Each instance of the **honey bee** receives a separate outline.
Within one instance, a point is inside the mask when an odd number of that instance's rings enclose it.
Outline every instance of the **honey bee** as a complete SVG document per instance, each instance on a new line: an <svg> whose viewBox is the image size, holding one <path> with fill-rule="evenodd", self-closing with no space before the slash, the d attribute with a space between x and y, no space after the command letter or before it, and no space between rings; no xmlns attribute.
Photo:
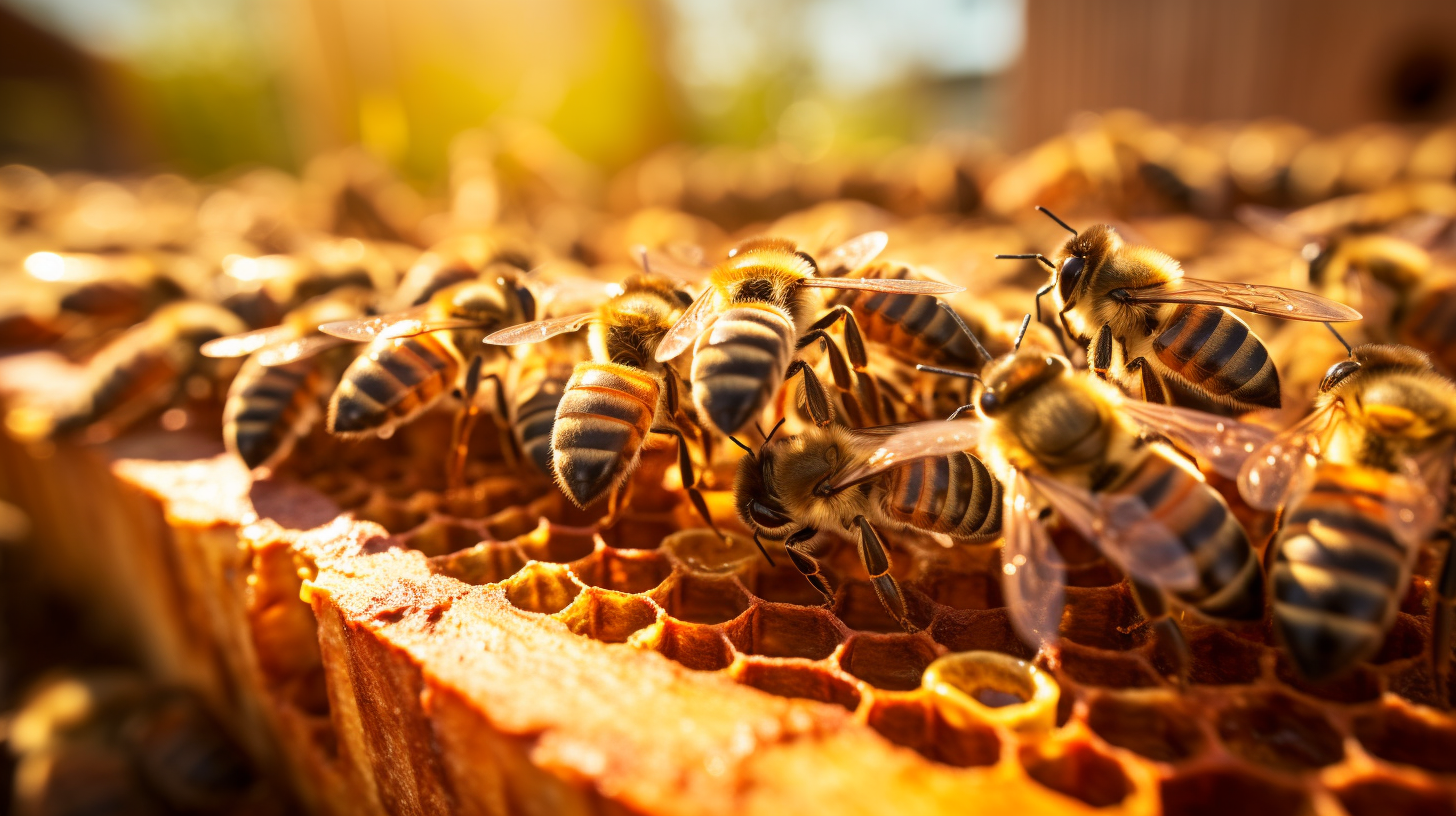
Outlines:
<svg viewBox="0 0 1456 816"><path fill-rule="evenodd" d="M510 395L510 420L516 443L524 455L544 476L553 477L552 432L558 407L577 364L591 355L586 343L574 334L564 334L537 344L513 366L507 390Z"/></svg>
<svg viewBox="0 0 1456 816"><path fill-rule="evenodd" d="M82 253L34 252L21 263L25 273L7 281L0 293L0 348L24 348L63 342L72 347L79 341L89 340L140 321L161 305L187 297L180 282L145 257L133 254L105 255Z"/></svg>
<svg viewBox="0 0 1456 816"><path fill-rule="evenodd" d="M369 435L390 436L398 426L409 423L453 391L463 404L455 423L447 472L451 487L463 483L467 440L480 411L476 400L483 380L494 381L495 419L502 423L509 415L500 376L508 359L503 350L481 344L485 335L504 326L518 324L533 317L535 300L522 277L495 266L472 279L454 283L434 292L423 304L402 312L323 324L318 329L328 335L369 344L344 372L330 400L327 421L328 432L348 438Z"/></svg>
<svg viewBox="0 0 1456 816"><path fill-rule="evenodd" d="M783 383L798 336L806 326L812 307L807 288L855 289L910 294L940 294L961 291L959 287L934 281L819 277L816 260L787 240L759 237L739 244L709 275L706 291L682 314L656 348L655 360L665 363L694 346L690 377L693 401L699 412L723 433L733 434L754 420ZM828 266L856 269L876 256L885 243L884 233L866 233L833 250L826 258Z"/></svg>
<svg viewBox="0 0 1456 816"><path fill-rule="evenodd" d="M317 331L319 324L358 318L369 313L375 295L367 289L346 287L316 298L287 314L279 326L221 338L202 345L201 354L211 357L249 356L231 384L223 412L223 439L228 450L242 460L250 470L272 470L288 457L297 441L308 434L321 413L320 402L332 389L347 359L334 354L320 355L349 342Z"/></svg>
<svg viewBox="0 0 1456 816"><path fill-rule="evenodd" d="M1249 621L1262 617L1263 573L1243 529L1222 498L1178 449L1192 453L1205 468L1233 478L1245 458L1272 435L1264 429L1198 411L1132 400L1090 373L1074 371L1066 358L1029 349L1020 349L993 362L981 373L982 389L975 406L979 422L954 423L1003 483L1004 586L1015 629L1029 644L1055 642L1062 611L1065 564L1033 511L1042 501L1127 575L1136 602L1185 679L1191 656L1180 631L1170 615L1170 601L1218 620Z"/></svg>
<svg viewBox="0 0 1456 816"><path fill-rule="evenodd" d="M1052 280L1037 292L1037 320L1041 319L1041 297L1051 292L1061 326L1067 335L1086 345L1089 366L1099 375L1141 392L1143 400L1227 414L1281 406L1279 375L1262 341L1230 308L1291 320L1340 322L1360 319L1358 311L1318 295L1280 287L1201 280L1184 276L1177 262L1155 249L1126 245L1111 227L1098 224L1079 233L1042 207L1042 211L1073 234L1052 260L1040 255L1001 255L997 258L1034 258L1053 270Z"/></svg>
<svg viewBox="0 0 1456 816"><path fill-rule="evenodd" d="M1456 426L1456 384L1435 372L1424 353L1399 345L1362 345L1328 370L1310 416L1261 447L1245 464L1239 478L1240 493L1255 507L1280 510L1281 527L1270 549L1270 565L1274 628L1299 672L1312 680L1333 676L1377 653L1396 615L1418 554L1439 535L1444 541L1440 576L1436 582L1439 609L1432 646L1437 678L1443 683L1450 656L1451 612L1456 583L1451 573L1450 530L1436 530L1447 508Z"/></svg>
<svg viewBox="0 0 1456 816"><path fill-rule="evenodd" d="M211 389L211 380L223 378L224 371L206 365L199 348L210 340L242 332L246 327L236 315L215 305L194 301L182 301L163 306L145 320L115 338L86 362L79 389L38 397L39 401L15 406L6 417L7 427L23 440L66 435L95 427L108 437L182 395Z"/></svg>
<svg viewBox="0 0 1456 816"><path fill-rule="evenodd" d="M681 479L696 509L712 528L713 522L697 486L689 446L690 439L706 452L707 442L688 406L682 404L680 376L671 363L661 362L654 355L660 341L692 299L674 280L662 276L645 273L633 275L623 284L621 293L602 303L596 311L532 322L497 331L486 338L487 344L506 345L540 342L590 325L591 360L577 363L560 399L551 429L552 466L559 486L571 501L582 509L611 493L613 500L612 519L623 502L621 495L649 434L668 434L678 438Z"/></svg>

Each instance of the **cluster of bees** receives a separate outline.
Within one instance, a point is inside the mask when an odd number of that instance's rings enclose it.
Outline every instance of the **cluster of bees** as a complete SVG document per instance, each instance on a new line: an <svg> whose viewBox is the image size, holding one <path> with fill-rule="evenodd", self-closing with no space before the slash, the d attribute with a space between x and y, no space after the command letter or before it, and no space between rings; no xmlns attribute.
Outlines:
<svg viewBox="0 0 1456 816"><path fill-rule="evenodd" d="M659 212L654 241L620 249L615 261L554 252L506 222L454 230L420 253L389 222L378 182L366 189L343 173L332 223L364 224L363 238L297 231L282 252L230 254L185 280L150 253L33 251L18 260L21 275L57 288L48 314L16 306L0 323L8 346L70 347L84 369L83 388L12 404L5 424L20 439L107 438L142 416L225 386L220 425L226 448L266 479L319 422L336 438L385 437L438 407L454 410L451 440L439 454L449 490L467 485L477 422L496 423L502 452L549 476L577 507L605 505L604 528L631 506L635 468L656 441L676 447L681 488L709 529L741 522L767 559L779 551L828 599L836 584L818 560L831 540L850 541L887 612L911 630L905 594L891 573L891 550L924 539L951 546L1001 541L1004 592L1016 630L1030 644L1053 645L1058 637L1068 566L1052 532L1066 529L1091 543L1125 575L1138 607L1183 678L1191 658L1177 621L1183 611L1221 622L1272 619L1277 638L1306 677L1333 677L1379 651L1424 548L1438 553L1432 658L1438 678L1446 675L1456 593L1449 494L1456 435L1456 282L1439 272L1456 188L1437 180L1378 190L1288 213L1246 206L1239 218L1287 255L1299 287L1195 278L1160 250L1125 241L1120 227L1091 223L1079 229L1042 210L1069 237L1046 255L1014 244L995 257L1023 281L1046 275L1006 313L961 285L979 282L898 259L890 234L844 229L857 219L831 207L820 225L784 221L731 244L716 261L680 238L687 215ZM1327 326L1345 353L1312 381L1281 379L1274 352L1238 313ZM1262 554L1229 502L1278 513L1277 531ZM734 520L704 496L731 492ZM100 331L140 314L148 315L118 335ZM552 211L552 223L593 221Z"/></svg>

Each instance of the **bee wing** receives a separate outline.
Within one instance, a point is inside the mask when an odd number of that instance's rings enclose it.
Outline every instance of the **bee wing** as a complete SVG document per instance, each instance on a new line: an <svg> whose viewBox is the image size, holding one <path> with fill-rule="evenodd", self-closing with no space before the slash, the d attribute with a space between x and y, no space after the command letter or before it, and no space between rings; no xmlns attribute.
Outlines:
<svg viewBox="0 0 1456 816"><path fill-rule="evenodd" d="M1322 447L1324 437L1339 413L1336 403L1332 402L1323 409L1312 414L1289 429L1279 434L1257 449L1245 460L1238 475L1239 493L1249 505L1258 509L1273 511L1284 505L1290 497L1308 488L1315 460Z"/></svg>
<svg viewBox="0 0 1456 816"><path fill-rule="evenodd" d="M480 325L473 321L455 318L427 319L427 304L404 311L391 314L326 323L319 326L319 331L343 339L358 342L369 342L379 338L402 338L440 330L474 327Z"/></svg>
<svg viewBox="0 0 1456 816"><path fill-rule="evenodd" d="M1181 303L1210 305L1236 309L1285 319L1318 322L1344 322L1358 320L1362 317L1357 310L1322 296L1289 288L1245 283L1231 283L1181 277L1150 287L1126 290L1126 301L1132 303Z"/></svg>
<svg viewBox="0 0 1456 816"><path fill-rule="evenodd" d="M678 356L692 344L717 314L715 290L709 288L700 295L679 318L662 338L654 355L657 362L666 362Z"/></svg>
<svg viewBox="0 0 1456 816"><path fill-rule="evenodd" d="M349 342L339 338L327 335L316 334L310 336L278 343L265 347L256 353L255 358L260 365L271 367L289 363L307 358Z"/></svg>
<svg viewBox="0 0 1456 816"><path fill-rule="evenodd" d="M293 326L280 325L214 339L204 344L199 348L202 355L215 358L228 358L245 356L266 347L290 341L296 338L297 331Z"/></svg>
<svg viewBox="0 0 1456 816"><path fill-rule="evenodd" d="M664 275L688 282L701 281L711 269L705 262L705 254L701 247L694 244L680 242L663 245L657 248L649 248L644 245L633 246L633 253L640 261L644 271L653 274Z"/></svg>
<svg viewBox="0 0 1456 816"><path fill-rule="evenodd" d="M1274 432L1258 426L1199 411L1124 398L1119 405L1121 412L1145 428L1168 438L1175 446L1195 456L1202 465L1230 479L1237 479L1245 460L1274 437Z"/></svg>
<svg viewBox="0 0 1456 816"><path fill-rule="evenodd" d="M888 244L888 235L882 231L872 231L860 235L847 241L825 254L818 264L823 275L837 276L847 274L867 264L879 255Z"/></svg>
<svg viewBox="0 0 1456 816"><path fill-rule="evenodd" d="M1141 499L1130 495L1113 493L1094 493L1057 480L1028 473L1026 477L1066 521L1128 575L1164 590L1179 591L1191 590L1198 586L1198 567L1179 535L1165 525Z"/></svg>
<svg viewBox="0 0 1456 816"><path fill-rule="evenodd" d="M830 487L835 490L843 489L918 459L940 456L974 449L982 437L986 426L982 422L931 420L898 426L888 429L869 429L850 433L853 443L861 448L861 463L842 472Z"/></svg>
<svg viewBox="0 0 1456 816"><path fill-rule="evenodd" d="M1064 560L1040 522L1032 516L1027 482L1014 468L1010 473L1003 495L1003 528L1004 540L1002 556L1003 590L1013 626L1021 638L1029 644L1047 645L1056 641L1063 609L1066 578Z"/></svg>
<svg viewBox="0 0 1456 816"><path fill-rule="evenodd" d="M913 279L861 278L836 278L808 277L800 280L800 285L813 288L822 288L868 290L891 293L928 295L951 294L964 291L964 287L932 280Z"/></svg>
<svg viewBox="0 0 1456 816"><path fill-rule="evenodd" d="M1437 458L1432 472L1422 467L1415 458L1407 458L1401 463L1400 472L1391 476L1397 485L1385 491L1387 520L1397 538L1405 544L1412 559L1430 539L1431 534L1442 518L1452 465L1450 447L1445 446L1441 456Z"/></svg>
<svg viewBox="0 0 1456 816"><path fill-rule="evenodd" d="M539 342L564 333L576 331L595 319L596 312L587 312L569 316L539 320L520 324L497 331L486 337L484 342L493 345L512 345Z"/></svg>

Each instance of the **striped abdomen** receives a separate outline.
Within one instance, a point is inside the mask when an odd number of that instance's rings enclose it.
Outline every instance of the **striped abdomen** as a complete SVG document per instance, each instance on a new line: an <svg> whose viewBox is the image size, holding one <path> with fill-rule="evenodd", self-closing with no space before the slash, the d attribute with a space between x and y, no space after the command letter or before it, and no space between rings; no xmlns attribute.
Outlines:
<svg viewBox="0 0 1456 816"><path fill-rule="evenodd" d="M796 335L795 326L783 311L769 306L749 305L727 309L697 341L691 371L693 399L700 412L705 415L725 434L734 434L754 420L777 391L790 362Z"/></svg>
<svg viewBox="0 0 1456 816"><path fill-rule="evenodd" d="M1263 615L1263 576L1256 553L1251 547L1243 528L1232 514L1221 495L1203 481L1192 467L1172 460L1175 455L1154 447L1111 493L1135 497L1150 511L1152 518L1177 537L1181 550L1177 556L1192 558L1198 574L1198 587L1174 593L1179 599L1211 617L1234 620L1255 620ZM1138 546L1134 539L1127 546Z"/></svg>
<svg viewBox="0 0 1456 816"><path fill-rule="evenodd" d="M309 358L273 367L263 366L253 359L246 360L229 391L223 414L223 437L228 450L241 458L250 469L275 466L288 456L298 438L306 434L318 416L322 379L316 359Z"/></svg>
<svg viewBox="0 0 1456 816"><path fill-rule="evenodd" d="M528 358L512 389L512 430L521 449L542 474L549 476L553 473L552 431L557 411L575 367L570 358L558 355Z"/></svg>
<svg viewBox="0 0 1456 816"><path fill-rule="evenodd" d="M896 294L863 290L829 290L834 293L830 299L830 305L844 305L852 311L866 339L887 348L896 358L909 363L921 363L977 371L984 362L965 334L932 296ZM904 277L903 269L901 274L875 277Z"/></svg>
<svg viewBox="0 0 1456 816"><path fill-rule="evenodd" d="M977 458L964 452L951 455L915 461L886 473L882 483L884 491L881 508L888 517L906 526L929 532L946 534L954 538L975 541L990 539L999 534L1001 525L1002 486Z"/></svg>
<svg viewBox="0 0 1456 816"><path fill-rule="evenodd" d="M1388 494L1396 480L1382 471L1323 463L1317 467L1314 487L1298 502L1286 508L1271 567L1274 624L1293 661L1307 678L1328 677L1379 651L1408 583L1414 553L1400 542L1384 520L1393 504ZM1410 491L1408 483L1394 489Z"/></svg>
<svg viewBox="0 0 1456 816"><path fill-rule="evenodd" d="M630 473L655 418L661 381L642 370L614 363L585 362L576 366L558 406L551 437L554 469L558 484L578 506L584 507L603 497Z"/></svg>
<svg viewBox="0 0 1456 816"><path fill-rule="evenodd" d="M1280 406L1280 382L1274 364L1261 340L1242 320L1224 308L1204 305L1179 305L1153 342L1156 358L1167 368L1192 384L1194 389L1179 388L1177 383L1168 383L1178 405L1208 410L1230 404L1239 412ZM1212 401L1199 391L1215 397Z"/></svg>
<svg viewBox="0 0 1456 816"><path fill-rule="evenodd" d="M1422 291L1415 302L1400 322L1401 341L1430 354L1435 361L1448 372L1456 371L1456 283L1447 283Z"/></svg>
<svg viewBox="0 0 1456 816"><path fill-rule="evenodd" d="M333 395L328 416L328 431L337 434L367 434L408 422L427 409L455 386L462 365L447 334L436 332L400 339L377 339L349 365Z"/></svg>

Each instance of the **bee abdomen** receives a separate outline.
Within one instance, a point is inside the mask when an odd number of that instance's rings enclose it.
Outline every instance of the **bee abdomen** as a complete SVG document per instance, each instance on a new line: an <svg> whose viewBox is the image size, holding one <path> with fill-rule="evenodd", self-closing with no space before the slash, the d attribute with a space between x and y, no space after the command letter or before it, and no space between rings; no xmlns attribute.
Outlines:
<svg viewBox="0 0 1456 816"><path fill-rule="evenodd" d="M1155 354L1166 367L1207 392L1247 406L1280 407L1280 393L1278 373L1267 350L1258 336L1235 315L1223 308L1204 305L1179 305L1165 328L1154 340Z"/></svg>
<svg viewBox="0 0 1456 816"><path fill-rule="evenodd" d="M890 472L883 508L894 519L915 528L967 540L986 540L1000 533L1002 485L976 457L963 453L946 456L916 461Z"/></svg>
<svg viewBox="0 0 1456 816"><path fill-rule="evenodd" d="M699 340L692 363L691 377L694 403L723 433L734 434L755 417L778 388L790 360L795 336L793 323L782 312L765 308L740 307L727 310Z"/></svg>
<svg viewBox="0 0 1456 816"><path fill-rule="evenodd" d="M654 377L640 370L611 363L583 363L577 366L560 401L551 434L554 473L565 493L578 505L584 507L601 498L629 473L636 460L655 415L660 385Z"/></svg>
<svg viewBox="0 0 1456 816"><path fill-rule="evenodd" d="M1264 585L1257 554L1250 545L1245 532L1219 493L1202 481L1191 468L1180 465L1171 459L1178 454L1155 449L1115 492L1137 498L1161 526L1176 536L1182 550L1180 557L1191 558L1197 572L1197 587L1176 591L1177 597L1210 617L1232 620L1255 620L1262 616ZM1138 547L1138 541L1129 541L1127 546Z"/></svg>
<svg viewBox="0 0 1456 816"><path fill-rule="evenodd" d="M317 415L321 377L315 360L307 359L272 367L263 366L251 359L244 363L229 392L223 415L224 440L229 450L240 457L250 469L275 465L288 455L297 439L307 433Z"/></svg>
<svg viewBox="0 0 1456 816"><path fill-rule="evenodd" d="M1311 678L1328 677L1378 652L1409 578L1409 554L1388 525L1377 520L1384 511L1386 498L1364 478L1372 472L1321 464L1314 487L1298 504L1288 508L1271 569L1274 624L1300 672Z"/></svg>
<svg viewBox="0 0 1456 816"><path fill-rule="evenodd" d="M841 289L832 303L848 306L854 313L868 340L886 346L897 358L942 366L979 367L983 362L970 341L934 297Z"/></svg>
<svg viewBox="0 0 1456 816"><path fill-rule="evenodd" d="M328 429L331 433L348 434L369 433L394 424L406 422L435 403L455 381L459 368L459 362L452 349L431 333L400 340L377 340L349 365L331 400Z"/></svg>

